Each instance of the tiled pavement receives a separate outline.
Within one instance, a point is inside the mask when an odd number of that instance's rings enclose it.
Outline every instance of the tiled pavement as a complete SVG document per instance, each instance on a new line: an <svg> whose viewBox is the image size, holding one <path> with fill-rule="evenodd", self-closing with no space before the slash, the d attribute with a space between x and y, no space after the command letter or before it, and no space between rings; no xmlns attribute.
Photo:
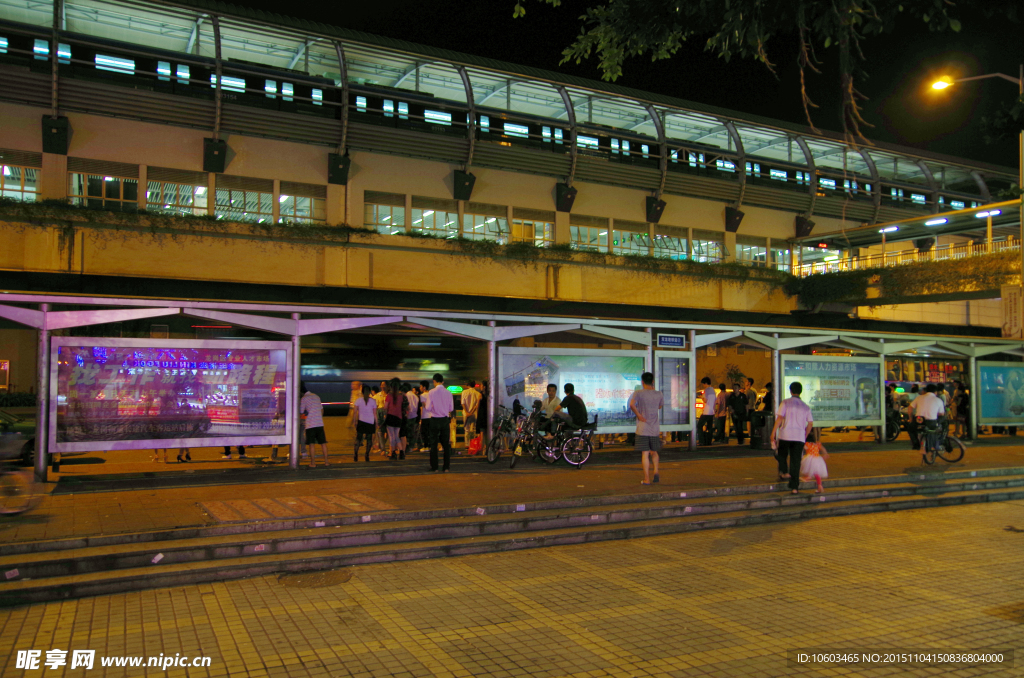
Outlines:
<svg viewBox="0 0 1024 678"><path fill-rule="evenodd" d="M1015 668L803 667L787 665L786 650L804 648L857 651L1024 649L1024 501L875 514L438 560L365 566L323 573L270 577L115 595L0 610L0 672L4 676L251 676L270 677L399 676L707 676L733 678L788 676L1020 676L1024 655L1016 658ZM98 655L206 655L213 659L209 669L117 669L21 671L14 668L17 649L95 649Z"/></svg>

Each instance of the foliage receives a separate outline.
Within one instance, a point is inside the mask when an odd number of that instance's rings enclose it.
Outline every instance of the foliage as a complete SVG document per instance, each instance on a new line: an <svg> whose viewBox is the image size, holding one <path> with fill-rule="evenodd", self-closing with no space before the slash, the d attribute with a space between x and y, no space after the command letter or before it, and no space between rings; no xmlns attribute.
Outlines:
<svg viewBox="0 0 1024 678"><path fill-rule="evenodd" d="M797 296L805 306L813 307L823 303L851 301L861 301L867 298L867 290L870 279L882 269L869 270L847 271L816 274L801 278L794 277L789 280L785 288L786 293L791 296Z"/></svg>
<svg viewBox="0 0 1024 678"><path fill-rule="evenodd" d="M729 384L742 384L746 376L738 364L731 363L727 363L726 368L726 377L728 380Z"/></svg>
<svg viewBox="0 0 1024 678"><path fill-rule="evenodd" d="M989 144L1003 143L1017 140L1024 129L1024 95L1020 95L1012 104L1003 104L991 118L983 117L981 119L985 142ZM1021 198L1022 188L1014 183L1010 188L1000 191L998 197L1005 200L1017 199Z"/></svg>
<svg viewBox="0 0 1024 678"><path fill-rule="evenodd" d="M32 407L36 405L36 398L35 394L29 393L12 393L4 392L0 394L0 408L27 407Z"/></svg>
<svg viewBox="0 0 1024 678"><path fill-rule="evenodd" d="M621 76L626 58L647 55L654 61L673 57L687 40L701 39L708 51L727 61L734 57L757 59L775 75L777 57L770 56L775 39L792 33L799 37L796 56L800 68L803 102L809 125L814 126L809 109L816 106L809 98L804 85L807 71L821 73L818 55L832 48L838 52L843 129L849 139L863 138L860 103L865 97L856 89L856 82L866 76L861 42L892 31L901 15L917 18L932 32L961 30L958 14L969 16L971 12L997 13L1015 18L1016 10L1011 3L1000 4L989 0L965 0L955 3L945 0L904 0L897 2L870 0L594 0L581 18L583 27L573 43L563 51L563 63L570 60L579 63L595 54L602 77L612 82ZM515 0L513 16L518 17L525 13L524 0ZM542 0L553 6L560 6L562 0Z"/></svg>

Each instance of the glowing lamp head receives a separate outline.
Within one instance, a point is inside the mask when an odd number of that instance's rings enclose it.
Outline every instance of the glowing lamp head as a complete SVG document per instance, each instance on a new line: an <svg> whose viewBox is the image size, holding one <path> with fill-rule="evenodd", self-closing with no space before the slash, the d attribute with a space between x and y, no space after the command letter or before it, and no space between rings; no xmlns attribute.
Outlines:
<svg viewBox="0 0 1024 678"><path fill-rule="evenodd" d="M947 76L943 76L943 77L933 83L931 87L936 90L943 90L951 87L953 83L952 79Z"/></svg>

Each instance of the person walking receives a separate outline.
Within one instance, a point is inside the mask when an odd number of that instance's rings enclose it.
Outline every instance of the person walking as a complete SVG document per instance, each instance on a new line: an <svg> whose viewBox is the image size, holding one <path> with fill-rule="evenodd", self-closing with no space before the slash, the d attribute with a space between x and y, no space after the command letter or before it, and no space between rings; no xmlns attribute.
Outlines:
<svg viewBox="0 0 1024 678"><path fill-rule="evenodd" d="M400 390L402 382L396 377L391 379L388 385L385 401L385 423L390 451L388 459L392 461L398 460L401 447L401 436L407 404L405 397Z"/></svg>
<svg viewBox="0 0 1024 678"><path fill-rule="evenodd" d="M468 451L470 442L475 437L478 415L479 406L481 402L481 393L475 389L475 383L471 380L467 380L465 387L460 398L463 415L463 426L464 430L465 446Z"/></svg>
<svg viewBox="0 0 1024 678"><path fill-rule="evenodd" d="M813 419L810 407L801 400L802 386L801 382L791 382L790 387L791 397L781 402L770 439L773 449L777 449L778 459L779 479L786 479L793 494L798 494L800 469L804 445L813 426Z"/></svg>
<svg viewBox="0 0 1024 678"><path fill-rule="evenodd" d="M324 428L323 415L323 406L321 400L318 396L307 389L304 382L300 382L300 411L305 417L305 442L308 449L310 460L309 468L315 468L316 462L315 445L319 445L322 453L324 466L328 466L327 441Z"/></svg>
<svg viewBox="0 0 1024 678"><path fill-rule="evenodd" d="M752 440L755 432L753 430L754 425L753 420L753 413L756 409L757 397L757 392L755 388L755 383L754 379L748 377L746 381L747 385L745 392L747 399L747 404L746 421L749 422L750 429L749 433Z"/></svg>
<svg viewBox="0 0 1024 678"><path fill-rule="evenodd" d="M354 454L354 461L358 462L360 448L365 437L366 443L365 460L368 462L376 431L376 402L371 396L371 388L367 385L363 385L361 395L353 403L356 421L356 434Z"/></svg>
<svg viewBox="0 0 1024 678"><path fill-rule="evenodd" d="M746 418L748 410L748 397L745 391L741 389L739 383L732 384L732 393L728 396L727 403L727 408L732 419L732 423L736 432L738 445L743 445L746 431Z"/></svg>
<svg viewBox="0 0 1024 678"><path fill-rule="evenodd" d="M714 406L715 426L715 442L723 442L728 443L727 417L728 411L727 403L728 397L725 383L720 383Z"/></svg>
<svg viewBox="0 0 1024 678"><path fill-rule="evenodd" d="M828 473L826 461L829 457L824 445L815 440L816 436L812 433L805 444L803 457L800 468L800 475L803 480L813 480L817 483L815 492L820 494L823 490L822 479L828 477Z"/></svg>
<svg viewBox="0 0 1024 678"><path fill-rule="evenodd" d="M712 444L712 434L714 422L714 406L716 399L715 391L711 384L711 379L705 376L700 382L704 386L703 393L703 406L702 413L698 421L698 428L701 446L709 446Z"/></svg>
<svg viewBox="0 0 1024 678"><path fill-rule="evenodd" d="M384 423L386 414L385 410L386 388L387 390L386 382L382 381L379 387L373 387L371 390L375 401L377 405L375 431L375 449L382 454L386 454L386 428Z"/></svg>
<svg viewBox="0 0 1024 678"><path fill-rule="evenodd" d="M434 472L438 472L438 443L443 449L443 466L440 470L445 473L449 472L450 468L451 447L450 434L450 422L454 407L452 395L444 386L444 378L442 374L438 373L433 376L434 387L429 393L428 403L429 415L429 429L428 444L430 459L430 469Z"/></svg>
<svg viewBox="0 0 1024 678"><path fill-rule="evenodd" d="M654 373L646 372L641 375L642 389L634 392L629 401L629 408L637 418L637 427L635 433L635 450L642 453L643 479L641 485L647 485L660 482L659 467L659 453L662 446L660 435L660 411L663 407L664 399L662 393L654 388ZM653 478L650 472L653 460Z"/></svg>

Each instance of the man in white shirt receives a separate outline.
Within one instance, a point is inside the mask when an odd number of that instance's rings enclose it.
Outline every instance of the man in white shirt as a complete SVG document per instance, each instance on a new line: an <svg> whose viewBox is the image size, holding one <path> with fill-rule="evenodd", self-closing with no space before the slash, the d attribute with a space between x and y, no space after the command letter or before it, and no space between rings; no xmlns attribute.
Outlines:
<svg viewBox="0 0 1024 678"><path fill-rule="evenodd" d="M420 441L423 445L419 451L428 451L427 443L430 433L430 429L429 420L431 417L429 410L429 395L430 383L425 380L420 382L419 394L420 406Z"/></svg>
<svg viewBox="0 0 1024 678"><path fill-rule="evenodd" d="M945 407L942 401L936 394L937 387L933 384L928 384L925 389L925 393L917 397L908 408L908 413L915 426L920 442L919 447L922 454L924 454L926 443L926 431L928 422L936 422L945 412ZM924 425L917 425L916 416L924 420Z"/></svg>
<svg viewBox="0 0 1024 678"><path fill-rule="evenodd" d="M438 472L438 455L437 446L440 441L444 454L442 472L449 473L451 451L450 434L450 418L455 406L451 393L444 387L444 376L438 373L433 376L434 387L429 393L428 403L425 409L424 419L429 414L429 428L428 445L430 457L430 469L434 472Z"/></svg>
<svg viewBox="0 0 1024 678"><path fill-rule="evenodd" d="M711 379L708 377L704 377L701 382L703 386L703 405L702 413L698 421L698 427L700 444L707 446L712 444L712 439L714 423L714 405L716 401L716 395L715 390L711 385Z"/></svg>
<svg viewBox="0 0 1024 678"><path fill-rule="evenodd" d="M470 441L475 436L476 432L476 425L479 406L481 402L481 394L475 388L475 384L472 380L468 380L462 393L460 398L463 415L463 419L464 435L467 449Z"/></svg>
<svg viewBox="0 0 1024 678"><path fill-rule="evenodd" d="M316 466L315 445L319 445L323 456L323 465L328 466L327 443L324 429L323 414L323 406L319 396L307 390L303 381L300 385L301 398L300 403L300 412L305 416L305 442L308 448L311 468Z"/></svg>
<svg viewBox="0 0 1024 678"><path fill-rule="evenodd" d="M415 450L419 449L419 398L415 389L408 384L403 384L403 388L408 405L407 409L406 426L406 430L405 434L408 442L407 448L411 450Z"/></svg>
<svg viewBox="0 0 1024 678"><path fill-rule="evenodd" d="M798 493L800 468L804 446L808 436L813 427L813 419L810 407L801 400L802 386L801 382L792 382L790 386L791 397L783 401L780 405L771 435L772 446L777 448L779 475L779 479L788 479L788 486L794 495ZM786 461L788 457L788 470Z"/></svg>

